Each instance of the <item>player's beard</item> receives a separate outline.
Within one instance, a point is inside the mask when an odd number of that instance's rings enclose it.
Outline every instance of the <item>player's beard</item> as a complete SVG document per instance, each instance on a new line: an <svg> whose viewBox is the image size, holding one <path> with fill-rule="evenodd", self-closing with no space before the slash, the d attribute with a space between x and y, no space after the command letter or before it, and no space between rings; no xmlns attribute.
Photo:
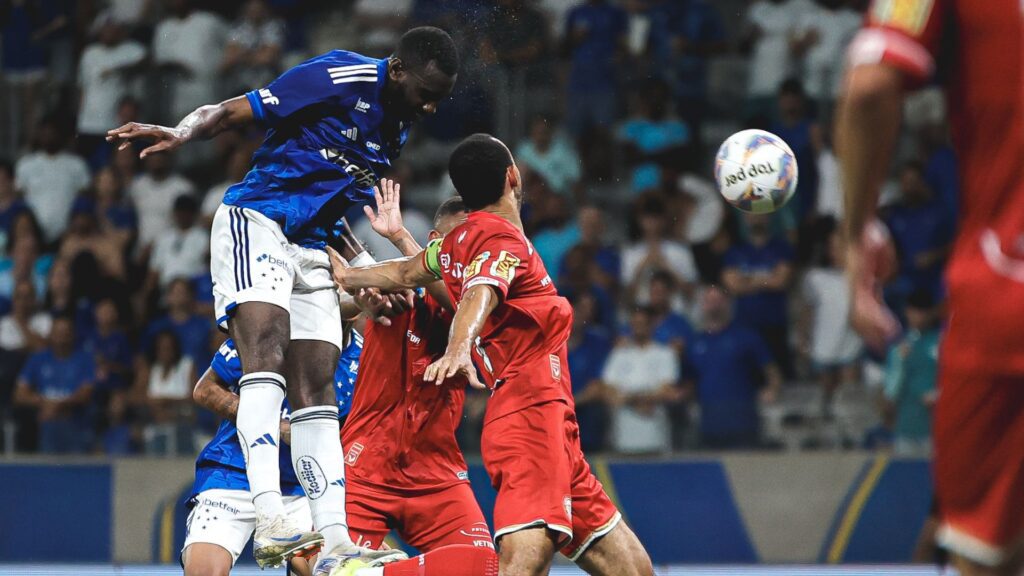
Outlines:
<svg viewBox="0 0 1024 576"><path fill-rule="evenodd" d="M519 187L513 188L513 192L516 203L517 211L521 211L523 203L524 198L524 194L523 187L520 185Z"/></svg>

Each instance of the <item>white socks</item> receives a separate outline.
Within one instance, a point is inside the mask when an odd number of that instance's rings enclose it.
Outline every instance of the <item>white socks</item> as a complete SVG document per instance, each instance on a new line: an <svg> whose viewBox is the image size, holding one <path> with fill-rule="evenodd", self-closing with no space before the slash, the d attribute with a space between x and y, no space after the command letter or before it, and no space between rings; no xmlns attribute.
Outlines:
<svg viewBox="0 0 1024 576"><path fill-rule="evenodd" d="M285 381L282 375L271 372L257 372L243 375L239 382L239 403L236 421L238 436L246 462L246 472L257 515L270 516L285 515L280 489L279 453L281 408L285 395Z"/></svg>
<svg viewBox="0 0 1024 576"><path fill-rule="evenodd" d="M308 407L291 413L291 451L295 472L308 498L315 528L325 539L323 550L330 551L339 546L355 548L348 531L345 503L345 489L344 468L337 405Z"/></svg>

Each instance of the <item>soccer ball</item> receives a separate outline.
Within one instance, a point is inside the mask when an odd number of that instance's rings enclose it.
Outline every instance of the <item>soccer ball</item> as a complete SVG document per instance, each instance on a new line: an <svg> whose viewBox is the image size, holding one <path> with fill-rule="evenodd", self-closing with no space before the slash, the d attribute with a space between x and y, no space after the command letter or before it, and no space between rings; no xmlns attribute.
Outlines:
<svg viewBox="0 0 1024 576"><path fill-rule="evenodd" d="M763 130L747 129L736 133L726 139L719 148L715 163L715 178L719 191L730 204L743 211L755 213L769 213L781 208L794 194L798 179L798 171L795 157L791 149L780 137Z"/></svg>

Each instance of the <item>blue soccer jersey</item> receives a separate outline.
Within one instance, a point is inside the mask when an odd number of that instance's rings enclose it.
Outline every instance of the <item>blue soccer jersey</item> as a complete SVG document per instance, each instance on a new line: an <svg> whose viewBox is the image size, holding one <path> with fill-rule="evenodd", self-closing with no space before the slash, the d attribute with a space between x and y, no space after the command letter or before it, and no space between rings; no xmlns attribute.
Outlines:
<svg viewBox="0 0 1024 576"><path fill-rule="evenodd" d="M321 246L349 206L372 199L372 188L380 171L390 166L407 139L410 123L385 117L380 97L387 77L387 60L369 58L352 52L335 50L309 60L287 71L264 88L246 94L256 119L268 128L265 140L253 157L252 167L243 181L227 189L223 200L225 204L253 209L280 224L285 235L292 242L306 246Z"/></svg>
<svg viewBox="0 0 1024 576"><path fill-rule="evenodd" d="M209 489L249 490L243 453L238 439L236 426L230 420L222 420L213 439L203 448L196 461L196 476L193 489L193 496ZM362 349L363 340L361 335L353 331L351 340L342 352L334 380L340 418L346 416L349 412ZM241 363L232 340L228 339L220 348L210 364L211 369L230 386L232 392L237 393L239 380L242 376ZM289 445L280 445L279 461L281 489L283 495L304 495L303 491L294 473ZM282 417L286 419L290 413L286 399L282 406Z"/></svg>

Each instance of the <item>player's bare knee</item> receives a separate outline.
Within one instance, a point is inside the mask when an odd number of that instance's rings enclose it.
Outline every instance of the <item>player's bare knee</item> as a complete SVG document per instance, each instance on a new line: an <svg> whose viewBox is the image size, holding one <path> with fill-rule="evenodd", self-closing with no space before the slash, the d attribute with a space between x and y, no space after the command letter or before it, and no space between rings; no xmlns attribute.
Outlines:
<svg viewBox="0 0 1024 576"><path fill-rule="evenodd" d="M195 566L186 564L184 571L184 576L229 576L230 568L220 567L207 564L202 564Z"/></svg>

